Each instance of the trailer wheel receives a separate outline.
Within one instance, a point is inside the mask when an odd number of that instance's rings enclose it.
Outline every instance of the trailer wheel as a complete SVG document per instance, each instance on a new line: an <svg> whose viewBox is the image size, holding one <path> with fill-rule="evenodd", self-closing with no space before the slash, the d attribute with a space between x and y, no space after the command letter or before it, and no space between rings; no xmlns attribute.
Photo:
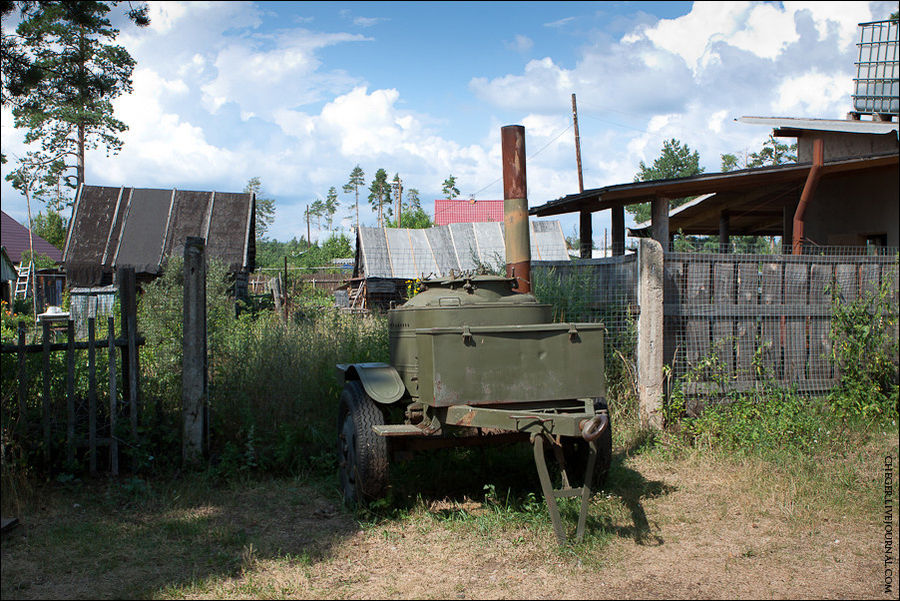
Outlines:
<svg viewBox="0 0 900 601"><path fill-rule="evenodd" d="M600 436L590 444L581 437L564 437L562 441L563 451L566 463L569 468L570 477L577 482L576 486L581 485L587 465L589 450L588 445L592 444L596 446L598 454L592 480L592 488L597 489L605 484L611 464L612 448L612 422L610 421ZM606 403L599 402L595 403L595 411L608 410Z"/></svg>
<svg viewBox="0 0 900 601"><path fill-rule="evenodd" d="M344 502L351 506L384 496L388 481L388 453L386 440L372 431L372 426L385 424L384 417L379 407L365 392L359 381L348 381L345 386L340 398L338 422L338 456L340 481Z"/></svg>

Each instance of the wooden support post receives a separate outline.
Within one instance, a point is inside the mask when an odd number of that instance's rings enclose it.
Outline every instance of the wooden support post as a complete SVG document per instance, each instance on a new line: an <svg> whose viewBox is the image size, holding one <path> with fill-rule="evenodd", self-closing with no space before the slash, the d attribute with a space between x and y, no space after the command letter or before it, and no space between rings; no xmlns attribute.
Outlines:
<svg viewBox="0 0 900 601"><path fill-rule="evenodd" d="M793 225L793 218L796 208L793 203L788 202L783 208L783 223L782 246L782 254L792 254Z"/></svg>
<svg viewBox="0 0 900 601"><path fill-rule="evenodd" d="M719 230L719 249L721 253L725 253L729 252L730 240L730 214L727 209L723 209L720 213Z"/></svg>
<svg viewBox="0 0 900 601"><path fill-rule="evenodd" d="M74 395L75 364L74 341L75 343L74 321L70 319L67 323L67 337L66 360L67 369L66 376L67 422L67 449L66 460L69 465L73 464L75 459L75 393Z"/></svg>
<svg viewBox="0 0 900 601"><path fill-rule="evenodd" d="M283 306L286 311L282 301L283 294L281 278L280 274L269 280L268 287L272 292L275 311L276 314L283 318L285 315L285 311L283 311Z"/></svg>
<svg viewBox="0 0 900 601"><path fill-rule="evenodd" d="M664 254L662 246L657 240L641 238L639 249L639 278L638 297L639 305L637 362L639 403L639 415L643 428L661 429L663 425L663 353L664 331Z"/></svg>
<svg viewBox="0 0 900 601"><path fill-rule="evenodd" d="M625 247L624 206L616 206L611 209L611 225L612 233L611 237L612 243L612 256L624 256Z"/></svg>
<svg viewBox="0 0 900 601"><path fill-rule="evenodd" d="M27 389L27 376L25 359L26 337L24 323L19 322L18 327L18 397L19 421L17 428L22 435L27 431L27 413L26 409Z"/></svg>
<svg viewBox="0 0 900 601"><path fill-rule="evenodd" d="M115 326L114 319L111 315L108 319L108 365L110 397L110 445L109 449L110 457L110 471L113 476L118 476L119 471L118 466L118 444L116 428L117 426L117 387L116 370L115 333Z"/></svg>
<svg viewBox="0 0 900 601"><path fill-rule="evenodd" d="M43 449L45 462L49 465L50 459L50 449L52 441L50 420L51 416L51 388L50 351L50 325L49 321L42 321L42 339L43 349L42 356L43 362L42 366L43 384L42 409L42 418L44 445Z"/></svg>
<svg viewBox="0 0 900 601"><path fill-rule="evenodd" d="M592 258L593 245L592 236L592 212L585 210L580 212L580 257L584 259L588 259Z"/></svg>
<svg viewBox="0 0 900 601"><path fill-rule="evenodd" d="M97 413L97 400L96 355L96 326L94 317L88 318L88 368L89 372L88 401L88 409L89 431L88 435L89 457L89 470L91 475L96 475L97 471L96 448L96 433L97 425L96 421Z"/></svg>
<svg viewBox="0 0 900 601"><path fill-rule="evenodd" d="M120 298L123 336L126 340L126 345L123 349L123 381L125 385L124 391L128 398L132 437L136 442L138 437L139 411L139 368L136 341L136 278L134 268L119 268L117 274Z"/></svg>
<svg viewBox="0 0 900 601"><path fill-rule="evenodd" d="M184 249L183 353L183 381L182 404L183 426L183 461L185 465L198 465L202 457L203 444L205 404L207 393L207 343L206 320L206 259L205 242L202 238L188 237Z"/></svg>
<svg viewBox="0 0 900 601"><path fill-rule="evenodd" d="M652 238L661 244L664 252L668 252L670 248L669 223L669 200L666 198L654 198L651 202L651 222Z"/></svg>

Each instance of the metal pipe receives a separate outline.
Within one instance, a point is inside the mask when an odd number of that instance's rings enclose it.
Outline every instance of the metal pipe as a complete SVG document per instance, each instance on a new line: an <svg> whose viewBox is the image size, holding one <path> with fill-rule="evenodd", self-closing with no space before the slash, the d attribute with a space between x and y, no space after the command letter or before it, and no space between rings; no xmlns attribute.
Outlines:
<svg viewBox="0 0 900 601"><path fill-rule="evenodd" d="M807 207L813 196L821 175L821 171L824 164L824 141L820 138L815 138L813 144L813 161L797 207L794 215L792 227L793 236L792 245L792 254L797 255L802 254L802 242L804 238L804 218Z"/></svg>
<svg viewBox="0 0 900 601"><path fill-rule="evenodd" d="M504 219L505 227L506 271L507 277L516 278L516 291L522 293L531 292L530 264L531 260L526 177L525 134L523 126L512 125L501 127L502 168L504 191Z"/></svg>

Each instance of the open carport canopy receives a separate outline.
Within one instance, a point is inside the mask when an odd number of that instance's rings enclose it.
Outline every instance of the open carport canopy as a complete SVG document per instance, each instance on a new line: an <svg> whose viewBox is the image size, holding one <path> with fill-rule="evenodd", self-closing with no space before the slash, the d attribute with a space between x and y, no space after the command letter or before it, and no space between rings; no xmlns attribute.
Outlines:
<svg viewBox="0 0 900 601"><path fill-rule="evenodd" d="M685 178L629 183L588 190L582 193L569 195L530 209L530 215L547 216L584 211L590 212L646 202L656 198L681 198L692 196L701 197L670 212L670 227L673 231L681 229L686 234L718 234L721 210L728 209L731 234L779 235L783 233L783 207L796 205L811 167L810 163L790 164L720 173L704 174ZM857 158L826 161L822 171L823 180L856 172L893 168L898 165L898 154L892 153ZM640 224L631 230L636 233L649 224Z"/></svg>
<svg viewBox="0 0 900 601"><path fill-rule="evenodd" d="M253 270L255 260L255 195L248 193L92 186L81 186L77 196L63 258L69 281L78 286L100 286L103 275L121 267L132 267L138 275L157 275L167 257L183 253L185 239L191 236L205 238L208 258L223 261L232 272Z"/></svg>

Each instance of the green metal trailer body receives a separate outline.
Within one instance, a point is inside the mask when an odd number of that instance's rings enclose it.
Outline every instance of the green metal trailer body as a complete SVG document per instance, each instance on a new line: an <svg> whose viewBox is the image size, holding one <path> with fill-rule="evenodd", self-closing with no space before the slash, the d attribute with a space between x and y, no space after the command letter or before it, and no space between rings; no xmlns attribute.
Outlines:
<svg viewBox="0 0 900 601"><path fill-rule="evenodd" d="M471 326L415 329L418 353L419 400L422 404L444 407L461 404L470 405L493 405L528 402L555 401L588 397L605 397L603 358L603 326L598 324L533 324L529 325Z"/></svg>
<svg viewBox="0 0 900 601"><path fill-rule="evenodd" d="M338 366L346 383L338 419L342 481L348 502L380 495L387 485L388 456L393 448L417 448L411 443L480 444L522 435L533 442L540 480L560 543L566 539L555 500L563 496L582 496L577 538L582 536L595 467L601 479L610 465L611 439L605 401L604 328L601 324L551 323L551 307L513 289L515 278L475 276L421 283L421 291L402 306L389 312L390 364L345 364ZM553 489L543 456L546 443L561 466L563 489ZM569 482L573 464L585 471L582 487L572 487ZM404 419L397 421L397 406L405 407Z"/></svg>

